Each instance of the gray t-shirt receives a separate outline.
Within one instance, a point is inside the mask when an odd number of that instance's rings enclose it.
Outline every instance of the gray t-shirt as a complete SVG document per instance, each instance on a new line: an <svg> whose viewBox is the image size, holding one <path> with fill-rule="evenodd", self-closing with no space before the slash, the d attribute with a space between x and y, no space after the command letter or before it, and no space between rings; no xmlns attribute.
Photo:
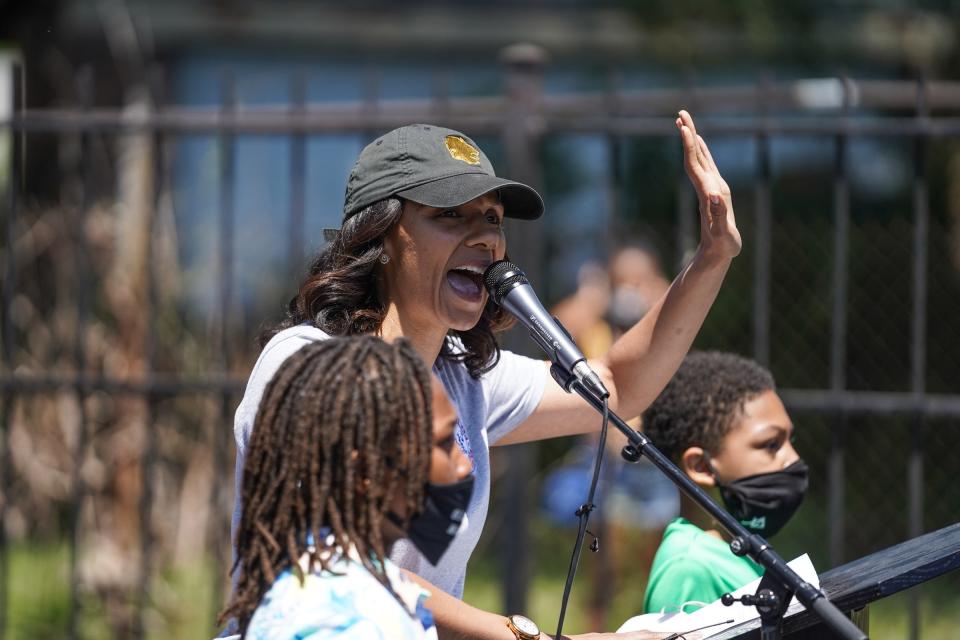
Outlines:
<svg viewBox="0 0 960 640"><path fill-rule="evenodd" d="M496 367L478 380L471 378L464 364L438 359L433 368L443 383L458 413L458 422L455 432L456 441L473 463L475 478L474 492L460 531L437 566L432 565L405 539L396 543L391 554L392 562L417 574L455 597L462 597L467 563L481 533L487 514L490 491L489 447L510 432L533 412L541 400L549 373L543 362L501 350L501 357ZM313 326L300 325L279 332L265 346L250 375L243 398L235 414L234 429L237 447L236 470L236 496L232 524L234 534L239 523L242 476L247 446L262 395L271 378L285 360L305 344L330 337Z"/></svg>

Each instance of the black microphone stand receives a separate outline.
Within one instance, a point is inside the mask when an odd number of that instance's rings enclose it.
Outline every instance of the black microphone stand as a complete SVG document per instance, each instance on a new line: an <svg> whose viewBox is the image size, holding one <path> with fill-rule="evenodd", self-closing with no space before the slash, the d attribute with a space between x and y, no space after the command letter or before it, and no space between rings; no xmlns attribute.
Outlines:
<svg viewBox="0 0 960 640"><path fill-rule="evenodd" d="M793 595L806 607L818 615L838 636L851 640L867 640L867 636L848 618L830 602L822 591L803 580L761 536L750 532L687 476L644 435L629 427L616 413L608 410L609 420L630 440L621 453L628 462L637 462L641 455L646 457L682 491L715 519L731 535L730 549L737 556L748 556L763 567L765 571L756 593L737 599L726 593L721 599L724 605L729 606L738 601L747 606L756 606L761 618L761 640L779 640L781 636L782 618ZM605 404L575 376L556 362L551 368L552 377L568 392L575 392L602 414Z"/></svg>

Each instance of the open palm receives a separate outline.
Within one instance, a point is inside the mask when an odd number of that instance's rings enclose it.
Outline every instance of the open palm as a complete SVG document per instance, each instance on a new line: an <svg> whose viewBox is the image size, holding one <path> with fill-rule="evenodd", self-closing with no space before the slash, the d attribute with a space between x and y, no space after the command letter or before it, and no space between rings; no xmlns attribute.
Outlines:
<svg viewBox="0 0 960 640"><path fill-rule="evenodd" d="M675 122L680 132L683 145L685 170L697 193L699 206L701 234L700 248L702 252L715 258L730 259L739 254L742 247L742 240L735 220L730 189L722 177L703 138L697 134L693 119L687 111L681 110Z"/></svg>

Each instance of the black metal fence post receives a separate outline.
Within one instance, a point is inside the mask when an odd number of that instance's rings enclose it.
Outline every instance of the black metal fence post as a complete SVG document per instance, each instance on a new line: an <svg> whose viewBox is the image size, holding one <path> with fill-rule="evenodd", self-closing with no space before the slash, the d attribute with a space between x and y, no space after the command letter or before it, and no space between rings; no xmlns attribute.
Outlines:
<svg viewBox="0 0 960 640"><path fill-rule="evenodd" d="M157 419L159 397L152 390L152 383L156 369L157 337L155 316L159 310L159 296L155 257L155 234L156 224L164 196L166 169L164 134L157 130L144 133L152 140L150 150L152 162L153 190L147 227L148 231L145 261L147 273L146 286L145 342L144 351L146 365L145 378L148 383L148 392L144 395L145 409L145 425L144 442L141 454L141 498L139 506L140 544L140 566L134 636L139 638L146 637L145 612L151 601L150 597L155 553L154 545L153 510L158 452ZM152 69L149 78L150 89L145 97L150 112L163 104L162 91L162 76L159 69Z"/></svg>
<svg viewBox="0 0 960 640"><path fill-rule="evenodd" d="M697 246L698 240L697 234L699 213L695 190L685 173L681 151L678 174L676 184L676 205L675 214L676 218L675 257L673 266L676 274L682 271ZM694 113L699 105L692 72L688 71L684 76L684 91L682 103L685 109ZM675 117L679 113L670 115Z"/></svg>
<svg viewBox="0 0 960 640"><path fill-rule="evenodd" d="M927 277L929 218L929 197L927 183L927 141L925 136L915 136L913 143L913 159L914 171L912 189L912 203L914 222L912 278L911 359L911 391L920 398L926 391L927 309ZM924 493L923 478L924 474L923 441L926 420L922 412L917 412L913 415L907 471L908 521L908 536L912 538L924 533L923 518ZM910 591L910 639L917 640L920 636L920 606L922 584ZM927 117L926 85L921 79L917 84L917 117L923 119Z"/></svg>
<svg viewBox="0 0 960 640"><path fill-rule="evenodd" d="M754 185L755 225L753 243L754 247L753 336L753 355L758 362L768 366L770 362L770 311L772 232L771 199L771 166L768 134L761 132L755 137L756 151L756 177ZM768 80L762 77L758 85L760 113L764 118L767 114L768 104Z"/></svg>
<svg viewBox="0 0 960 640"><path fill-rule="evenodd" d="M623 195L624 173L624 148L623 137L614 132L607 134L606 139L608 147L609 169L605 186L611 217L610 222L603 231L603 245L607 256L612 256L622 242L624 229L622 224L617 223L618 216L623 216L625 199ZM611 70L606 74L605 97L605 107L609 118L620 118L619 99L620 89L622 81L621 75L615 70Z"/></svg>
<svg viewBox="0 0 960 640"><path fill-rule="evenodd" d="M290 139L290 151L291 173L290 182L291 194L288 239L289 283L297 283L304 267L304 245L307 149L305 133L296 129ZM291 113L302 114L306 107L307 82L304 72L298 72L291 83Z"/></svg>
<svg viewBox="0 0 960 640"><path fill-rule="evenodd" d="M89 438L89 427L86 414L86 400L88 396L86 335L89 312L89 296L91 281L85 234L85 222L90 204L90 191L92 187L91 162L84 162L93 132L82 130L77 133L76 156L70 158L70 172L75 174L75 180L66 185L76 187L75 193L67 192L65 204L72 213L70 238L73 252L77 318L74 336L73 361L76 373L74 389L78 412L76 428L77 435L73 458L72 489L69 524L70 528L70 586L71 604L68 625L68 637L72 639L78 637L79 618L82 610L79 560L82 537L81 523L86 492L83 470ZM83 67L77 77L77 90L82 109L89 109L93 102L93 70L89 67Z"/></svg>
<svg viewBox="0 0 960 640"><path fill-rule="evenodd" d="M507 112L502 133L507 159L507 173L511 178L538 187L541 181L539 161L539 144L542 127L538 119L542 86L542 71L546 60L544 51L534 45L518 45L504 51L502 58L505 64L506 80ZM509 487L504 507L507 514L501 534L504 606L506 612L522 612L526 610L530 573L529 511L531 496L530 479L533 475L535 450L532 445L513 445L505 452L509 464L505 480ZM518 259L533 283L542 282L543 268L542 231L535 227L544 221L508 224L510 254ZM513 350L530 353L527 338L511 331L504 343Z"/></svg>
<svg viewBox="0 0 960 640"><path fill-rule="evenodd" d="M4 242L3 283L0 290L0 354L4 367L10 372L14 371L13 329L11 318L11 310L14 292L17 282L14 239L18 209L18 192L20 188L23 132L9 126L6 130L10 138L10 159L7 189L7 210L4 219ZM13 478L10 434L12 405L18 395L12 390L3 390L0 412L0 637L5 637L8 621L10 558L10 548L6 530ZM11 79L12 116L16 116L21 110L23 74L20 64L13 64Z"/></svg>
<svg viewBox="0 0 960 640"><path fill-rule="evenodd" d="M844 392L846 385L846 342L849 266L848 261L849 249L850 201L848 180L847 153L849 141L846 132L835 136L834 190L833 197L834 228L830 365L830 390L836 393ZM833 414L835 422L831 430L831 441L828 465L828 512L829 558L832 566L838 566L843 562L845 534L845 455L844 451L847 416L846 412L840 411ZM842 84L843 90L842 114L847 117L850 108L851 90L849 81L844 77Z"/></svg>
<svg viewBox="0 0 960 640"><path fill-rule="evenodd" d="M685 267L697 245L696 231L698 218L698 206L694 189L684 174L681 162L680 176L675 183L676 199L676 208L674 214L676 219L675 258L673 266L677 274Z"/></svg>
<svg viewBox="0 0 960 640"><path fill-rule="evenodd" d="M234 132L229 128L221 132L219 144L219 200L216 280L219 291L218 307L215 318L217 352L214 358L216 370L224 377L229 375L231 365L230 316L233 303L233 276L235 157ZM215 480L212 484L211 537L214 551L214 574L213 597L214 608L218 610L223 601L224 576L228 565L227 556L232 557L232 540L230 532L225 537L223 513L232 513L232 507L225 498L224 483ZM214 479L229 478L230 435L232 431L233 396L229 389L223 389L219 395L219 417L213 428ZM233 74L223 76L221 87L221 115L224 121L229 123L235 114L236 102L236 88Z"/></svg>

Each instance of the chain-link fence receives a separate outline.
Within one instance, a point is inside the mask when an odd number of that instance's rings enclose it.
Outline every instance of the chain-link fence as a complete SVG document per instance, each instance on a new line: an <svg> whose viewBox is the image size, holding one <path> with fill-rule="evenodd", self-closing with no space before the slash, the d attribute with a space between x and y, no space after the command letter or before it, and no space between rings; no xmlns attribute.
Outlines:
<svg viewBox="0 0 960 640"><path fill-rule="evenodd" d="M960 363L960 145L960 83L855 81L846 78L710 88L622 91L611 72L606 92L561 95L544 92L538 56L519 48L505 67L503 95L451 99L441 87L431 99L307 105L301 81L293 80L293 105L238 108L234 78L222 78L219 109L164 107L159 82L120 110L95 108L83 99L90 77L77 77L80 104L64 110L16 111L0 127L9 150L5 176L2 313L2 521L0 544L0 629L8 628L34 572L63 575L67 597L52 596L45 634L140 636L186 629L210 631L227 582L233 477L232 415L254 358L257 329L277 318L331 214L316 213L311 187L321 181L341 186L359 147L378 132L412 121L429 121L467 131L484 145L503 174L541 187L549 212L538 224L518 223L509 228L510 252L549 301L570 292L580 262L606 254L625 236L645 236L667 265L680 266L697 240L695 199L684 177L672 114L681 105L692 111L731 187L745 243L696 345L748 354L772 367L800 434L799 449L811 466L812 490L782 551L805 550L824 569L958 520L960 495L953 450L960 441L960 399L954 377ZM523 609L530 579L529 476L545 463L532 446L507 452L506 483L489 529L509 528L511 541L499 554L514 570L504 581L508 608ZM185 619L183 583L203 580L204 620ZM16 71L14 105L22 103L22 73ZM533 353L520 336L511 343Z"/></svg>

